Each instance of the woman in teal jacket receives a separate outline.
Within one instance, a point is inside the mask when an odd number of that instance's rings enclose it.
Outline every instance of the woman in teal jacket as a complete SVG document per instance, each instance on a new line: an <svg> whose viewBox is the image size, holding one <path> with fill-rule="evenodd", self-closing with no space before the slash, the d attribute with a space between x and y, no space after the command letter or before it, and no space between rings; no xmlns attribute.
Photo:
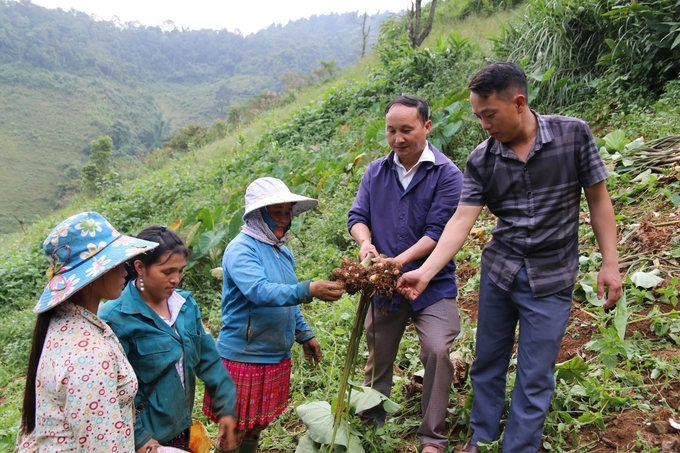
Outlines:
<svg viewBox="0 0 680 453"><path fill-rule="evenodd" d="M160 445L188 448L197 375L214 397L219 430L217 441L218 448L231 449L235 447L234 384L222 364L212 336L204 331L198 306L188 291L176 290L185 269L188 249L177 235L165 227L146 228L137 238L151 238L160 244L154 251L136 257L129 265L129 281L120 298L106 303L99 310L99 316L108 323L117 336L139 380L139 390L134 403L138 411L135 426L135 451L147 453Z"/></svg>
<svg viewBox="0 0 680 453"><path fill-rule="evenodd" d="M247 453L256 452L260 432L287 407L291 369L291 348L296 341L302 344L306 361L317 364L322 357L318 341L302 316L299 304L311 302L314 297L327 301L337 300L343 293L342 284L326 281L307 281L299 282L295 274L295 262L289 249L284 246L292 217L317 206L316 200L291 193L283 182L275 178L264 177L252 182L246 190L245 224L241 232L227 246L223 259L222 325L217 346L225 366L234 380L238 392L236 408L238 422L237 441L239 448L234 452ZM203 410L211 419L215 419L215 397L211 391L206 393Z"/></svg>

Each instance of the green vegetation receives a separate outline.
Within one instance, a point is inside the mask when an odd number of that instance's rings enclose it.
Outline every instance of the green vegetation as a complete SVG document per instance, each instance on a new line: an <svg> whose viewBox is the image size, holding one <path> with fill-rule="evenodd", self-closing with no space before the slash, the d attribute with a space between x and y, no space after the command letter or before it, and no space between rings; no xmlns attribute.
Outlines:
<svg viewBox="0 0 680 453"><path fill-rule="evenodd" d="M216 333L220 323L219 302L220 283L211 276L227 241L239 230L245 188L254 178L267 175L283 179L295 192L320 199L319 208L295 219L290 246L296 256L299 278L327 278L344 257L356 256L357 249L346 230L346 216L366 164L387 151L381 131L384 105L394 95L407 92L431 99L438 125L433 135L459 166L484 135L469 111L465 87L472 74L487 62L514 53L532 76L532 107L541 112L569 113L591 122L612 177L607 181L616 209L619 228L619 249L626 296L613 311L605 311L593 298L593 277L600 260L584 205L580 246L580 275L570 324L560 354L555 395L545 428L543 451L577 452L625 450L659 452L665 435L648 427L678 417L680 318L678 311L680 240L677 227L680 202L679 114L680 81L669 60L669 71L648 71L642 80L638 69L605 57L629 35L608 34L616 15L602 15L604 6L630 14L656 7L665 14L663 23L680 23L680 12L654 1L635 8L573 0L563 8L544 8L544 0L535 0L520 8L490 45L471 24L494 19L468 14L440 0L433 33L422 48L410 48L404 19L384 24L373 64L352 70L354 74L297 92L292 99L282 94L275 110L257 110L251 125L185 129L168 141L173 145L143 158L145 164L119 168L121 181L91 199L79 198L69 207L33 224L22 234L0 242L0 448L13 445L33 315L29 312L45 280L46 261L39 247L48 230L65 216L86 208L102 212L118 229L131 234L152 223L170 225L182 219L179 229L195 253L182 285L194 291L209 329ZM359 299L347 296L333 304L313 302L302 309L319 336L325 359L319 367L311 368L295 348L290 406L336 400ZM365 452L413 452L419 418L418 347L415 332L407 331L398 359L392 400L400 406L384 427L366 427L350 415L349 424L359 435ZM606 30L592 38L594 56L576 55L572 58L595 62L588 67L567 67L552 51L543 66L533 66L541 46L534 42L552 34L545 32L512 39L517 30L559 23L575 11ZM469 363L473 357L478 273L481 252L494 221L485 213L458 256L462 334L454 344L456 355ZM292 408L267 429L260 448L292 452L307 431ZM451 393L449 424L452 451L466 440L471 397L464 371ZM646 39L676 53L678 28L669 29L672 39L650 33ZM348 374L350 382L362 382L366 349L362 342L357 353L359 366ZM556 50L592 51L570 41L584 35L564 33ZM458 35L436 36L441 29L459 31ZM484 451L499 451L496 443L482 447ZM195 417L207 421L197 406ZM645 21L627 21L641 28Z"/></svg>

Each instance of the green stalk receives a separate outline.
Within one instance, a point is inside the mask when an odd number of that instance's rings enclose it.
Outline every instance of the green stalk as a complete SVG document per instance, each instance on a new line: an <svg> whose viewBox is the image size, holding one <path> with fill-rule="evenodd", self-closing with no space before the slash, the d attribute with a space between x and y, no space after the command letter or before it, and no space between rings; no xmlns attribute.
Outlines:
<svg viewBox="0 0 680 453"><path fill-rule="evenodd" d="M347 388L350 376L353 372L363 332L364 322L372 299L370 295L367 291L363 290L358 305L353 327L351 332L349 344L342 377L340 383L335 414L333 434L329 448L329 451L333 451L334 444L337 432L343 417L347 415L348 409L346 402L349 401L351 394L351 387ZM372 262L373 255L369 253L361 263L364 267L368 267ZM346 437L349 439L349 432Z"/></svg>

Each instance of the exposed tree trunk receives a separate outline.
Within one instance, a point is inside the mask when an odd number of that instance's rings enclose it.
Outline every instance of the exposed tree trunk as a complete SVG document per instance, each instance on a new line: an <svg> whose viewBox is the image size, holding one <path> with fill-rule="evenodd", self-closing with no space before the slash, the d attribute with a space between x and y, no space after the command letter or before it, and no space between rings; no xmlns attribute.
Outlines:
<svg viewBox="0 0 680 453"><path fill-rule="evenodd" d="M415 0L415 3L412 3L411 11L408 13L409 25L408 31L410 44L414 48L419 47L429 34L432 28L432 27L437 0L432 0L430 4L430 12L425 26L421 28L422 22L422 10L421 6L422 0Z"/></svg>
<svg viewBox="0 0 680 453"><path fill-rule="evenodd" d="M362 25L362 45L361 58L364 58L366 50L368 39L370 32L370 25L367 26L367 13L365 12L363 16Z"/></svg>

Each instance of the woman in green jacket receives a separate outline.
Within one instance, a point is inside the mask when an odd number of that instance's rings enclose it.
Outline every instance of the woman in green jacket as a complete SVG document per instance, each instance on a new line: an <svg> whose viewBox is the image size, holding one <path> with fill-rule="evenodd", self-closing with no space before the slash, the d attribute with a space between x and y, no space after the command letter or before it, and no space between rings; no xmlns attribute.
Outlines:
<svg viewBox="0 0 680 453"><path fill-rule="evenodd" d="M139 380L139 389L135 403L138 412L135 427L135 450L146 453L161 445L187 449L192 418L196 377L200 378L217 401L219 430L216 444L218 448L228 450L235 448L235 419L234 415L235 389L232 381L221 362L213 337L204 331L198 306L188 291L177 290L183 274L189 251L180 238L167 227L153 226L142 231L136 238L151 240L160 244L154 251L138 256L128 264L128 283L120 298L105 304L99 309L99 316L106 321L118 337Z"/></svg>

